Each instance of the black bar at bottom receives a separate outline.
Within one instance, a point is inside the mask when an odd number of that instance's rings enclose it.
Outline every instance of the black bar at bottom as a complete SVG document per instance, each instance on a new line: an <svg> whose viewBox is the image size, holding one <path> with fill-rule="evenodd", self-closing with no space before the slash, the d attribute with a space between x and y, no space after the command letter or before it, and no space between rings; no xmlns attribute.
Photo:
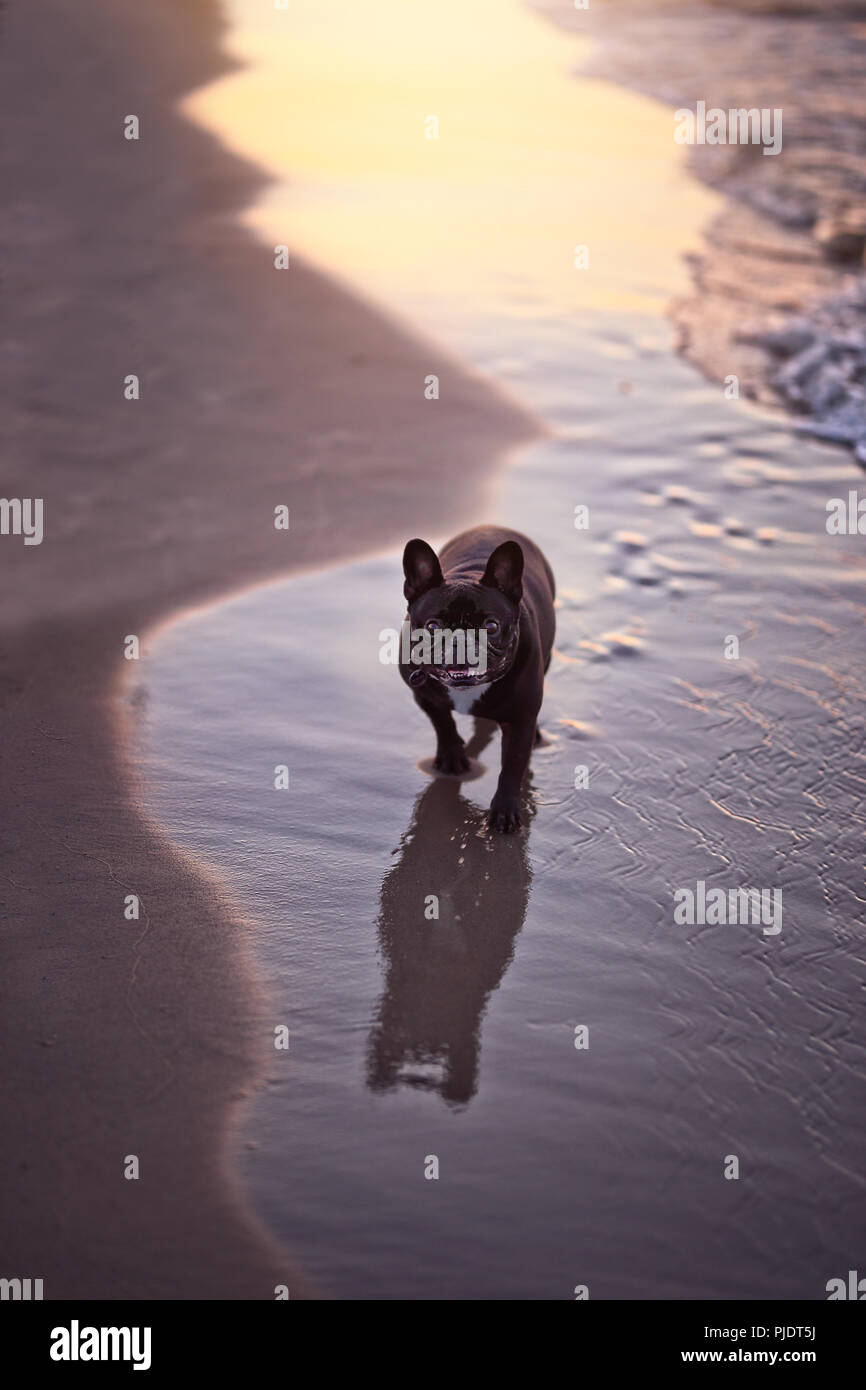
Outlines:
<svg viewBox="0 0 866 1390"><path fill-rule="evenodd" d="M294 1373L297 1355L321 1357L321 1370L339 1358L339 1350L362 1371L363 1347L369 1355L373 1310L365 1303L364 1321L324 1302L44 1302L4 1301L0 1306L1 1366L48 1374L59 1383L70 1376L97 1377L107 1366L114 1376L129 1374L144 1383L189 1370L201 1375L263 1374L268 1366ZM465 1352L465 1337L471 1330L477 1355L488 1371L520 1347L537 1357L526 1338L539 1328L565 1334L568 1363L574 1368L666 1372L673 1368L801 1365L826 1374L859 1364L864 1337L863 1312L841 1302L587 1302L575 1302L567 1315L539 1325L528 1311L508 1315L508 1335L491 1341L482 1323L461 1327L460 1304L448 1305ZM435 1335L430 1324L417 1324L404 1306L394 1330L396 1347L419 1335L424 1341L424 1371L428 1377L441 1355L443 1374L448 1374L455 1351L438 1316ZM344 1321L352 1342L308 1344L305 1336L339 1328ZM552 1349L544 1343L545 1359Z"/></svg>

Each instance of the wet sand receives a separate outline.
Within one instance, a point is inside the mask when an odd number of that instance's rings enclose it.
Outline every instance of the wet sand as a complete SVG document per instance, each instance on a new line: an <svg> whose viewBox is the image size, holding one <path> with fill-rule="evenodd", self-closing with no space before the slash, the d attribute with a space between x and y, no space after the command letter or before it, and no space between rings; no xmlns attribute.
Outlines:
<svg viewBox="0 0 866 1390"><path fill-rule="evenodd" d="M272 1297L276 1282L304 1292L274 1234L328 1292L405 1294L403 1230L430 1248L415 1179L398 1193L401 1221L382 1236L381 1107L392 1103L390 1163L415 1162L416 1136L480 1113L489 1091L532 1125L539 1076L554 1163L572 1175L567 1220L582 1219L598 1296L807 1296L846 1264L862 1180L862 1133L849 1124L861 1056L850 1024L860 823L850 748L862 735L857 558L823 531L823 497L853 483L840 455L797 452L762 418L706 424L721 406L637 328L586 332L580 371L566 334L538 316L536 376L561 435L502 498L484 487L495 459L541 429L518 405L298 263L283 280L231 218L263 184L254 170L169 113L172 101L222 70L210 6L118 8L91 0L71 15L52 2L49 23L14 8L0 39L10 106L7 325L12 400L7 491L46 497L46 540L40 548L2 548L3 583L4 859L4 1043L2 1171L17 1174L2 1236L8 1271L46 1279L46 1296ZM430 743L395 677L386 698L368 674L320 666L321 648L298 631L352 591L372 614L399 612L396 557L345 571L333 565L422 530L434 538L492 507L563 547L577 480L592 491L599 528L564 589L563 641L549 699L560 741L536 766L538 814L528 841L498 850L510 909L467 975L431 946L436 988L421 1010L416 978L393 930L419 880L412 839L422 824L435 841L434 872L454 875L456 907L473 899L454 856L486 790L426 784L412 762ZM562 1296L576 1251L532 1131L511 1132L522 1187L519 1219L507 1184L490 1187L480 1253L491 1296ZM707 871L763 883L778 868L796 904L778 957L757 938L700 932L671 960L670 890ZM282 827L249 775L285 739L296 740L324 810L299 801ZM317 567L308 608L263 589L166 628L156 626L180 609L282 572ZM769 1182L718 1221L717 1145L738 1144ZM275 1013L307 1036L302 1098L262 1066ZM608 1044L574 1105L573 1022L605 1017ZM461 1196L475 1202L502 1149L483 1126L465 1142ZM442 1248L412 1296L455 1295L455 1256L470 1297L481 1287L457 1246ZM491 320L475 359L520 391L527 369ZM141 812L131 739L155 714L167 739L148 751L150 813ZM586 761L602 795L584 810L561 796L575 760ZM720 667L719 638L740 625L765 659ZM153 642L139 668L119 660L125 634L148 631ZM429 371L448 382L431 432L421 388ZM660 1183L648 1207L634 1181L638 1151ZM509 1257L536 1234L541 1258L526 1276ZM706 1138L707 1166L696 1180L684 1134ZM128 110L142 113L143 140L128 147L119 125ZM345 682L334 721L318 694L332 676ZM639 541L622 534L623 498L645 521ZM277 502L292 506L293 531L275 534L269 520ZM811 1183L828 1193L827 1171L837 1178L822 1212L802 1203ZM287 736L284 669L302 698ZM36 78L57 100L23 117ZM122 376L141 370L142 401L122 401ZM263 1170L237 1127L250 1107ZM686 1252L669 1230L673 1194L677 1231L707 1233ZM240 1160L258 1215L250 1217L234 1173ZM141 894L141 921L122 919L125 893ZM121 1178L126 1154L141 1157L141 1182ZM119 675L132 679L133 704L113 701ZM649 1248L640 1236L647 1209L657 1217ZM288 878L299 845L307 880ZM547 352L568 368L552 386ZM611 1234L634 1232L624 1259ZM491 997L503 1006L481 1038ZM382 719L395 738L382 757Z"/></svg>
<svg viewBox="0 0 866 1390"><path fill-rule="evenodd" d="M857 999L862 984L863 538L826 535L824 501L857 486L857 468L844 453L803 443L761 410L725 401L674 355L671 340L641 346L646 324L606 318L568 339L554 384L550 344L543 355L542 389L580 429L530 448L503 474L494 519L523 525L549 556L558 581L557 640L540 720L550 742L533 755L520 836L489 836L483 818L498 776L499 736L474 744L484 775L463 782L428 777L432 732L394 669L378 662L378 631L401 618L399 551L257 589L166 626L129 682L150 807L174 840L225 874L256 923L252 946L274 993L270 1025L289 1028L289 1051L274 1052L234 1152L255 1209L331 1296L343 1299L568 1299L585 1282L593 1299L823 1299L828 1278L855 1265L862 1238L865 1073ZM784 897L778 933L753 923L677 925L674 893L701 880L710 888L777 887ZM568 524L575 494L589 504L592 526L580 533ZM290 768L289 789L274 790L273 766ZM425 1156L438 1156L439 1181L424 1181ZM740 1180L725 1181L724 1159L736 1155ZM728 634L739 634L739 659L726 659ZM524 358L523 388L532 389L535 363ZM360 616L343 629L347 593ZM436 921L424 913L430 893L440 900ZM588 1048L575 1049L578 1026L588 1028Z"/></svg>
<svg viewBox="0 0 866 1390"><path fill-rule="evenodd" d="M48 2L37 9L14 5L5 13L0 45L4 99L4 396L4 494L44 497L45 539L39 547L2 537L3 917L2 1138L4 1274L43 1278L46 1298L271 1297L278 1282L303 1295L305 1284L243 1202L225 1154L239 1106L260 1079L262 991L250 964L248 925L225 886L183 855L143 816L124 753L128 731L112 699L127 634L142 634L170 612L270 575L333 562L401 538L410 515L440 529L456 507L477 508L498 456L540 432L532 418L493 387L297 261L285 274L233 218L262 185L264 176L173 113L181 96L226 69L212 4ZM432 430L424 410L423 381L431 371L448 384ZM121 124L129 112L141 117L141 140L124 141ZM292 509L292 530L277 533L271 519L279 503ZM126 374L140 374L141 400L123 400ZM140 920L124 920L124 897L141 899ZM130 1153L141 1161L139 1182L122 1177Z"/></svg>
<svg viewBox="0 0 866 1390"><path fill-rule="evenodd" d="M300 235L352 275L507 386L549 425L549 437L511 459L479 518L522 528L542 545L558 578L557 642L541 717L550 742L533 756L525 834L491 838L482 823L497 775L498 739L474 744L483 772L462 784L428 778L432 733L395 672L379 662L379 632L402 618L400 549L248 591L165 625L126 684L150 810L177 844L223 872L256 923L252 947L274 991L270 1025L289 1028L289 1050L274 1052L234 1151L256 1211L332 1297L352 1299L570 1299L584 1281L592 1298L823 1298L827 1279L856 1264L863 1182L863 1053L855 1002L862 979L862 548L856 535L828 535L826 501L856 488L860 474L847 454L800 441L779 413L732 399L677 357L663 307L684 278L681 256L712 199L688 178L663 107L571 71L576 44L508 0L484 4L484 22L468 27L459 0L439 3L435 46L394 31L403 7L381 0L378 31L346 0L338 27L360 89L368 72L437 91L443 127L417 237L390 141L378 138L383 107L371 96L362 130L330 143L318 78L340 77L332 43L317 44L315 11L294 11L282 82L294 92L292 62L302 69L303 180L286 147L282 180L254 211L263 236L291 210ZM785 895L781 930L769 936L756 923L678 925L674 894L700 881L725 890L771 884ZM255 141L258 83L274 85L266 50L263 67L197 101ZM426 274L465 216L460 255L444 256L433 294ZM590 273L575 273L570 251L578 235L592 246ZM487 237L509 199L533 209ZM469 520L455 509L446 529L421 532L438 544ZM575 503L588 506L589 527L574 527ZM289 788L274 788L273 768L286 764ZM741 1164L740 1181L725 1181L729 1154ZM440 1161L438 1181L424 1180L428 1155ZM484 205L467 207L466 188L480 186ZM423 913L429 894L439 897L438 920ZM238 23L260 11L237 0ZM468 81L483 61L488 82Z"/></svg>
<svg viewBox="0 0 866 1390"><path fill-rule="evenodd" d="M857 449L860 463L866 462L866 336L862 331L866 229L866 107L862 77L866 60L866 3L862 0L627 0L594 0L587 10L576 10L569 0L534 0L534 8L568 31L596 41L586 70L651 95L673 111L705 101L707 108L781 108L783 115L782 153L768 158L753 146L695 145L688 151L694 176L726 197L692 260L693 287L672 306L681 352L704 373L718 382L736 373L741 395L786 407L821 426L815 433ZM803 343L788 339L794 322Z"/></svg>

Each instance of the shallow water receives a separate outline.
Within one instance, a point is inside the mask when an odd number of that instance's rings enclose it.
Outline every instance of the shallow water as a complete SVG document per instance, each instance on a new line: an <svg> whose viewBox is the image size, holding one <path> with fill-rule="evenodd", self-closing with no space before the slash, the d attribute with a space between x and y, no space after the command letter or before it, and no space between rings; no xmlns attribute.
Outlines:
<svg viewBox="0 0 866 1390"><path fill-rule="evenodd" d="M142 756L152 809L178 842L219 867L254 921L256 954L273 991L273 1017L263 1035L271 1080L251 1104L237 1154L254 1207L331 1296L354 1298L570 1298L579 1283L595 1298L823 1297L825 1282L858 1263L863 1192L863 1047L853 1011L863 983L863 540L826 535L825 500L856 488L859 474L841 455L802 443L783 423L727 399L676 359L659 307L682 275L673 255L654 257L630 231L586 303L538 264L538 218L530 217L517 295L499 257L469 294L479 262L450 247L451 279L426 316L409 274L384 253L361 285L439 336L534 408L553 434L503 472L487 518L528 531L546 551L559 581L558 637L541 720L550 742L534 754L525 834L491 839L481 825L496 779L499 735L476 731L482 775L461 784L425 774L433 734L394 670L379 663L379 632L403 618L399 552L257 589L162 628L137 671ZM673 892L696 883L783 889L783 930L768 936L759 925L676 926ZM645 122L655 159L611 170L594 195L612 220L629 182L639 203L683 178L664 123ZM326 187L347 207L352 190L326 161L311 198L296 188L287 207L313 229ZM554 32L544 38L538 80L558 85L574 47ZM679 256L696 224L685 194L672 236ZM523 18L503 2L501 31L524 43ZM570 246L572 209L552 224L552 242ZM290 1028L289 1052L273 1051L273 1027ZM725 1156L739 1156L740 1180L724 1180ZM361 170L357 184L386 196L373 172ZM290 768L289 790L273 789L277 764ZM574 529L575 506L589 507L589 530ZM428 894L440 898L439 921L424 918ZM429 1155L439 1158L438 1182L423 1176ZM406 534L424 534L423 518L407 517ZM575 1048L577 1026L589 1027L589 1048ZM739 659L724 656L729 636L739 636Z"/></svg>
<svg viewBox="0 0 866 1390"><path fill-rule="evenodd" d="M428 336L434 331L475 361L477 335L492 330L491 318L562 319L581 310L662 312L668 297L690 287L682 252L700 247L699 228L720 203L715 195L687 175L684 148L674 144L672 114L656 103L603 81L571 76L590 51L589 41L564 32L513 0L380 0L368 7L341 0L293 0L285 12L259 0L227 0L229 52L246 66L187 98L185 110L239 152L266 166L275 180L243 219L271 246L282 244L412 320ZM586 246L590 270L575 272L575 247Z"/></svg>

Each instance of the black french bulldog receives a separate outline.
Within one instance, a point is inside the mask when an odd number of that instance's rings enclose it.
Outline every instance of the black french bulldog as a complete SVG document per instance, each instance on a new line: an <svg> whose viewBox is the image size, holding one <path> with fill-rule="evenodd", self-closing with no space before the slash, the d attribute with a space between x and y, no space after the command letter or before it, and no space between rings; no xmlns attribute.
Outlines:
<svg viewBox="0 0 866 1390"><path fill-rule="evenodd" d="M460 776L471 767L453 717L454 710L499 722L502 732L502 763L498 786L490 807L489 824L498 831L511 832L521 825L518 799L521 783L538 736L537 718L543 696L543 681L550 659L555 627L554 605L555 582L548 562L534 543L518 532L486 525L461 533L444 547L439 557L425 541L413 538L405 547L403 564L411 630L430 634L433 659L418 663L401 656L400 674L413 689L416 702L429 717L437 734L436 770ZM432 646L437 633L465 633L467 649L463 660L449 661L446 642L439 643L446 658ZM473 634L478 649L486 641L486 670L471 647ZM475 665L465 658L475 655Z"/></svg>

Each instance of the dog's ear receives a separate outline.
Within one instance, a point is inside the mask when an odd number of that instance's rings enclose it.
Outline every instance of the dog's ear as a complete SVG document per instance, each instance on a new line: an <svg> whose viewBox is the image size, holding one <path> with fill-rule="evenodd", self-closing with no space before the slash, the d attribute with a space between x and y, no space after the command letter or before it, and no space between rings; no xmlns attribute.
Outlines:
<svg viewBox="0 0 866 1390"><path fill-rule="evenodd" d="M524 562L522 549L517 542L509 540L501 544L490 554L481 584L496 589L517 606L521 602L523 590L522 581Z"/></svg>
<svg viewBox="0 0 866 1390"><path fill-rule="evenodd" d="M405 579L403 592L408 602L412 603L426 591L443 583L443 577L438 558L428 543L418 538L408 541L404 551L403 564Z"/></svg>

